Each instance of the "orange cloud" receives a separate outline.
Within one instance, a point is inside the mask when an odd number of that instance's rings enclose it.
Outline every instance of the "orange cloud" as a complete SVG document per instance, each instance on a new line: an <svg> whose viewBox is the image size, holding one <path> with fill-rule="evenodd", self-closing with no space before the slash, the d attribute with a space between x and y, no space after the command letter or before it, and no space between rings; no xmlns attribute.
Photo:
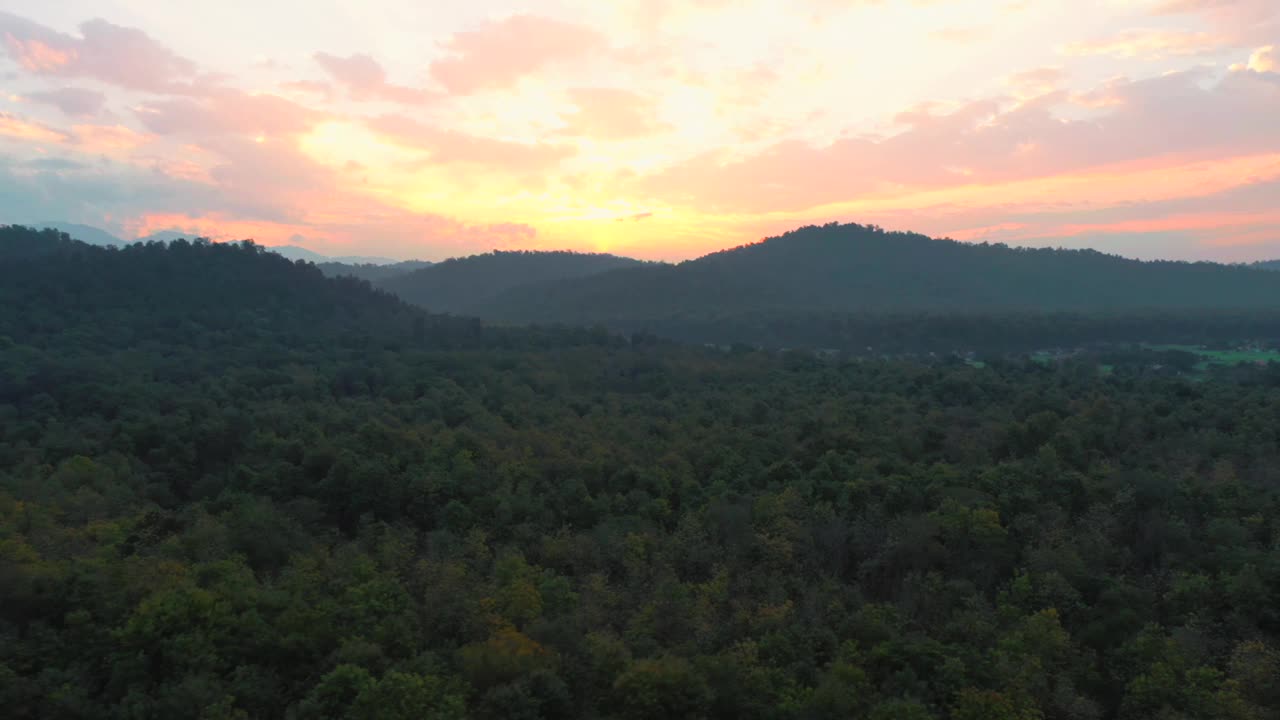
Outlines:
<svg viewBox="0 0 1280 720"><path fill-rule="evenodd" d="M430 74L451 93L466 94L489 89L499 89L512 86L522 77L552 63L579 57L605 45L604 37L588 27L542 17L527 15L516 15L497 21L490 21L474 29L457 33L442 44L449 57L435 61L430 67Z"/></svg>
<svg viewBox="0 0 1280 720"><path fill-rule="evenodd" d="M124 222L125 230L134 238L144 237L163 231L175 231L187 234L192 238L203 237L220 241L230 241L252 239L260 244L270 246L288 244L291 238L309 229L305 226L261 221L246 221L221 213L196 216L180 213L148 213Z"/></svg>
<svg viewBox="0 0 1280 720"><path fill-rule="evenodd" d="M459 163L480 165L513 172L543 171L574 154L575 150L570 146L551 144L523 144L474 136L456 131L436 128L399 115L385 115L367 120L366 125L373 131L391 142L430 153L429 162L435 164Z"/></svg>
<svg viewBox="0 0 1280 720"><path fill-rule="evenodd" d="M1246 67L1250 71L1261 73L1280 73L1280 55L1275 46L1270 45L1257 49L1252 53Z"/></svg>
<svg viewBox="0 0 1280 720"><path fill-rule="evenodd" d="M123 155L146 142L147 137L121 125L105 125L83 124L76 125L68 132L30 121L8 114L0 113L0 135L31 142L58 144L82 153L98 155Z"/></svg>
<svg viewBox="0 0 1280 720"><path fill-rule="evenodd" d="M563 116L567 124L563 133L606 140L618 140L653 134L672 128L658 120L655 102L631 91L614 88L578 88L569 91L569 96L576 107L575 111Z"/></svg>
<svg viewBox="0 0 1280 720"><path fill-rule="evenodd" d="M69 136L65 133L43 125L24 120L16 116L5 113L0 113L0 135L24 141L54 143L62 143L68 140Z"/></svg>
<svg viewBox="0 0 1280 720"><path fill-rule="evenodd" d="M74 58L73 51L56 49L37 39L21 39L6 31L4 35L5 44L12 58L16 60L18 64L28 71L42 73L51 73L70 64Z"/></svg>
<svg viewBox="0 0 1280 720"><path fill-rule="evenodd" d="M74 125L73 131L77 148L83 152L95 154L115 154L133 150L148 141L148 137L121 125Z"/></svg>

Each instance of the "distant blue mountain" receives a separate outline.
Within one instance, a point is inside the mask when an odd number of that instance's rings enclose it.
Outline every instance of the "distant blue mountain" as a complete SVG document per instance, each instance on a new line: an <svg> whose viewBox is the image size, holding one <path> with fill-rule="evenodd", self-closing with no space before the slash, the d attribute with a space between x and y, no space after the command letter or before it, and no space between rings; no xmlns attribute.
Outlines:
<svg viewBox="0 0 1280 720"><path fill-rule="evenodd" d="M174 240L191 238L193 234L172 230L162 230L136 239L135 242L169 242Z"/></svg>
<svg viewBox="0 0 1280 720"><path fill-rule="evenodd" d="M93 245L106 246L123 246L133 242L168 242L179 239L193 239L199 235L176 230L161 230L129 242L97 227L74 223L58 221L35 223L36 228L51 228L65 233L74 239ZM376 256L329 256L295 245L283 245L281 246L263 246L268 250L279 254L291 260L302 260L314 263L341 263L351 265L391 265L401 262L394 259Z"/></svg>
<svg viewBox="0 0 1280 720"><path fill-rule="evenodd" d="M354 265L391 265L401 261L383 257L371 256L327 256L300 246L292 245L283 245L279 246L263 246L268 250L279 254L291 260L302 260L315 263L333 262Z"/></svg>
<svg viewBox="0 0 1280 720"><path fill-rule="evenodd" d="M99 228L75 223L51 221L34 224L36 228L50 228L66 234L72 238L92 245L105 246L124 246L127 242Z"/></svg>

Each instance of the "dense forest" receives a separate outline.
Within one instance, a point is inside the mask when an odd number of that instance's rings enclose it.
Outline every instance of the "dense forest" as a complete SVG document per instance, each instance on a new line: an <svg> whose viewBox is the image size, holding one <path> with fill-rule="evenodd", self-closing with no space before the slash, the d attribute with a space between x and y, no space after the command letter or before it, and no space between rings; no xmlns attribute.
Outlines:
<svg viewBox="0 0 1280 720"><path fill-rule="evenodd" d="M1255 310L1237 311L1188 309L1078 313L1074 312L868 312L860 313L808 312L741 313L729 316L700 316L695 314L637 323L622 323L616 329L641 331L691 343L782 349L805 349L844 355L877 357L919 354L954 354L983 356L1051 349L1096 349L1141 343L1233 345L1248 341L1274 347L1280 337L1280 311Z"/></svg>
<svg viewBox="0 0 1280 720"><path fill-rule="evenodd" d="M174 242L103 250L57 234L0 227L0 705L9 718L596 718L1146 719L1267 720L1280 714L1280 366L1232 367L1194 378L1117 356L1107 374L1087 355L1043 365L1012 354L975 367L958 360L823 359L809 354L713 350L597 330L489 328L473 320L426 314L354 278L334 278L251 245Z"/></svg>

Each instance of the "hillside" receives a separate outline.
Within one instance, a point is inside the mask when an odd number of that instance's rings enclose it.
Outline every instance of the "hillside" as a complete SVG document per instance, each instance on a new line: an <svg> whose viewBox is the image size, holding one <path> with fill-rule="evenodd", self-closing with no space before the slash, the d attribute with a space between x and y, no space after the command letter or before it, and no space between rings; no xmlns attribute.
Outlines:
<svg viewBox="0 0 1280 720"><path fill-rule="evenodd" d="M447 260L413 272L384 280L378 285L409 302L436 312L463 314L476 314L481 312L496 298L506 292L523 286L558 282L591 276L613 270L656 266L636 260L612 255L556 251L549 252L495 251L489 253Z"/></svg>
<svg viewBox="0 0 1280 720"><path fill-rule="evenodd" d="M431 316L353 278L328 278L315 266L296 263L251 243L213 243L202 240L128 244L122 248L90 246L51 229L40 231L14 226L0 226L0 321L0 337L50 348L66 343L89 343L105 348L129 348L161 337L169 344L180 338L198 347L222 342L252 344L255 338L270 336L273 342L366 342L397 343L409 341L455 343L478 336L477 322Z"/></svg>
<svg viewBox="0 0 1280 720"><path fill-rule="evenodd" d="M337 277L346 276L355 277L376 284L383 281L431 266L433 263L427 261L411 260L386 264L339 262L335 261L316 262L317 267L326 275L330 277Z"/></svg>
<svg viewBox="0 0 1280 720"><path fill-rule="evenodd" d="M1029 249L931 239L919 234L888 232L873 227L834 225L810 226L754 244L720 252L674 266L633 268L590 277L513 289L487 304L483 314L507 320L635 325L672 317L715 318L754 313L1026 311L1116 311L1195 308L1206 309L1280 309L1280 276L1245 268L1206 263L1142 262L1087 250Z"/></svg>

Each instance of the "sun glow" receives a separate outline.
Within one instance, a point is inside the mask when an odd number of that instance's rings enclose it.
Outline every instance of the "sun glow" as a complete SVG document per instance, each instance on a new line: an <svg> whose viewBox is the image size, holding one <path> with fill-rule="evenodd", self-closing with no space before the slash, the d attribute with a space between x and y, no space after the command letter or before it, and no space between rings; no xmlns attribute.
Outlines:
<svg viewBox="0 0 1280 720"><path fill-rule="evenodd" d="M355 166L388 167L413 159L413 153L387 142L362 125L344 121L328 121L320 124L299 139L299 148L314 160L328 166L350 168Z"/></svg>

